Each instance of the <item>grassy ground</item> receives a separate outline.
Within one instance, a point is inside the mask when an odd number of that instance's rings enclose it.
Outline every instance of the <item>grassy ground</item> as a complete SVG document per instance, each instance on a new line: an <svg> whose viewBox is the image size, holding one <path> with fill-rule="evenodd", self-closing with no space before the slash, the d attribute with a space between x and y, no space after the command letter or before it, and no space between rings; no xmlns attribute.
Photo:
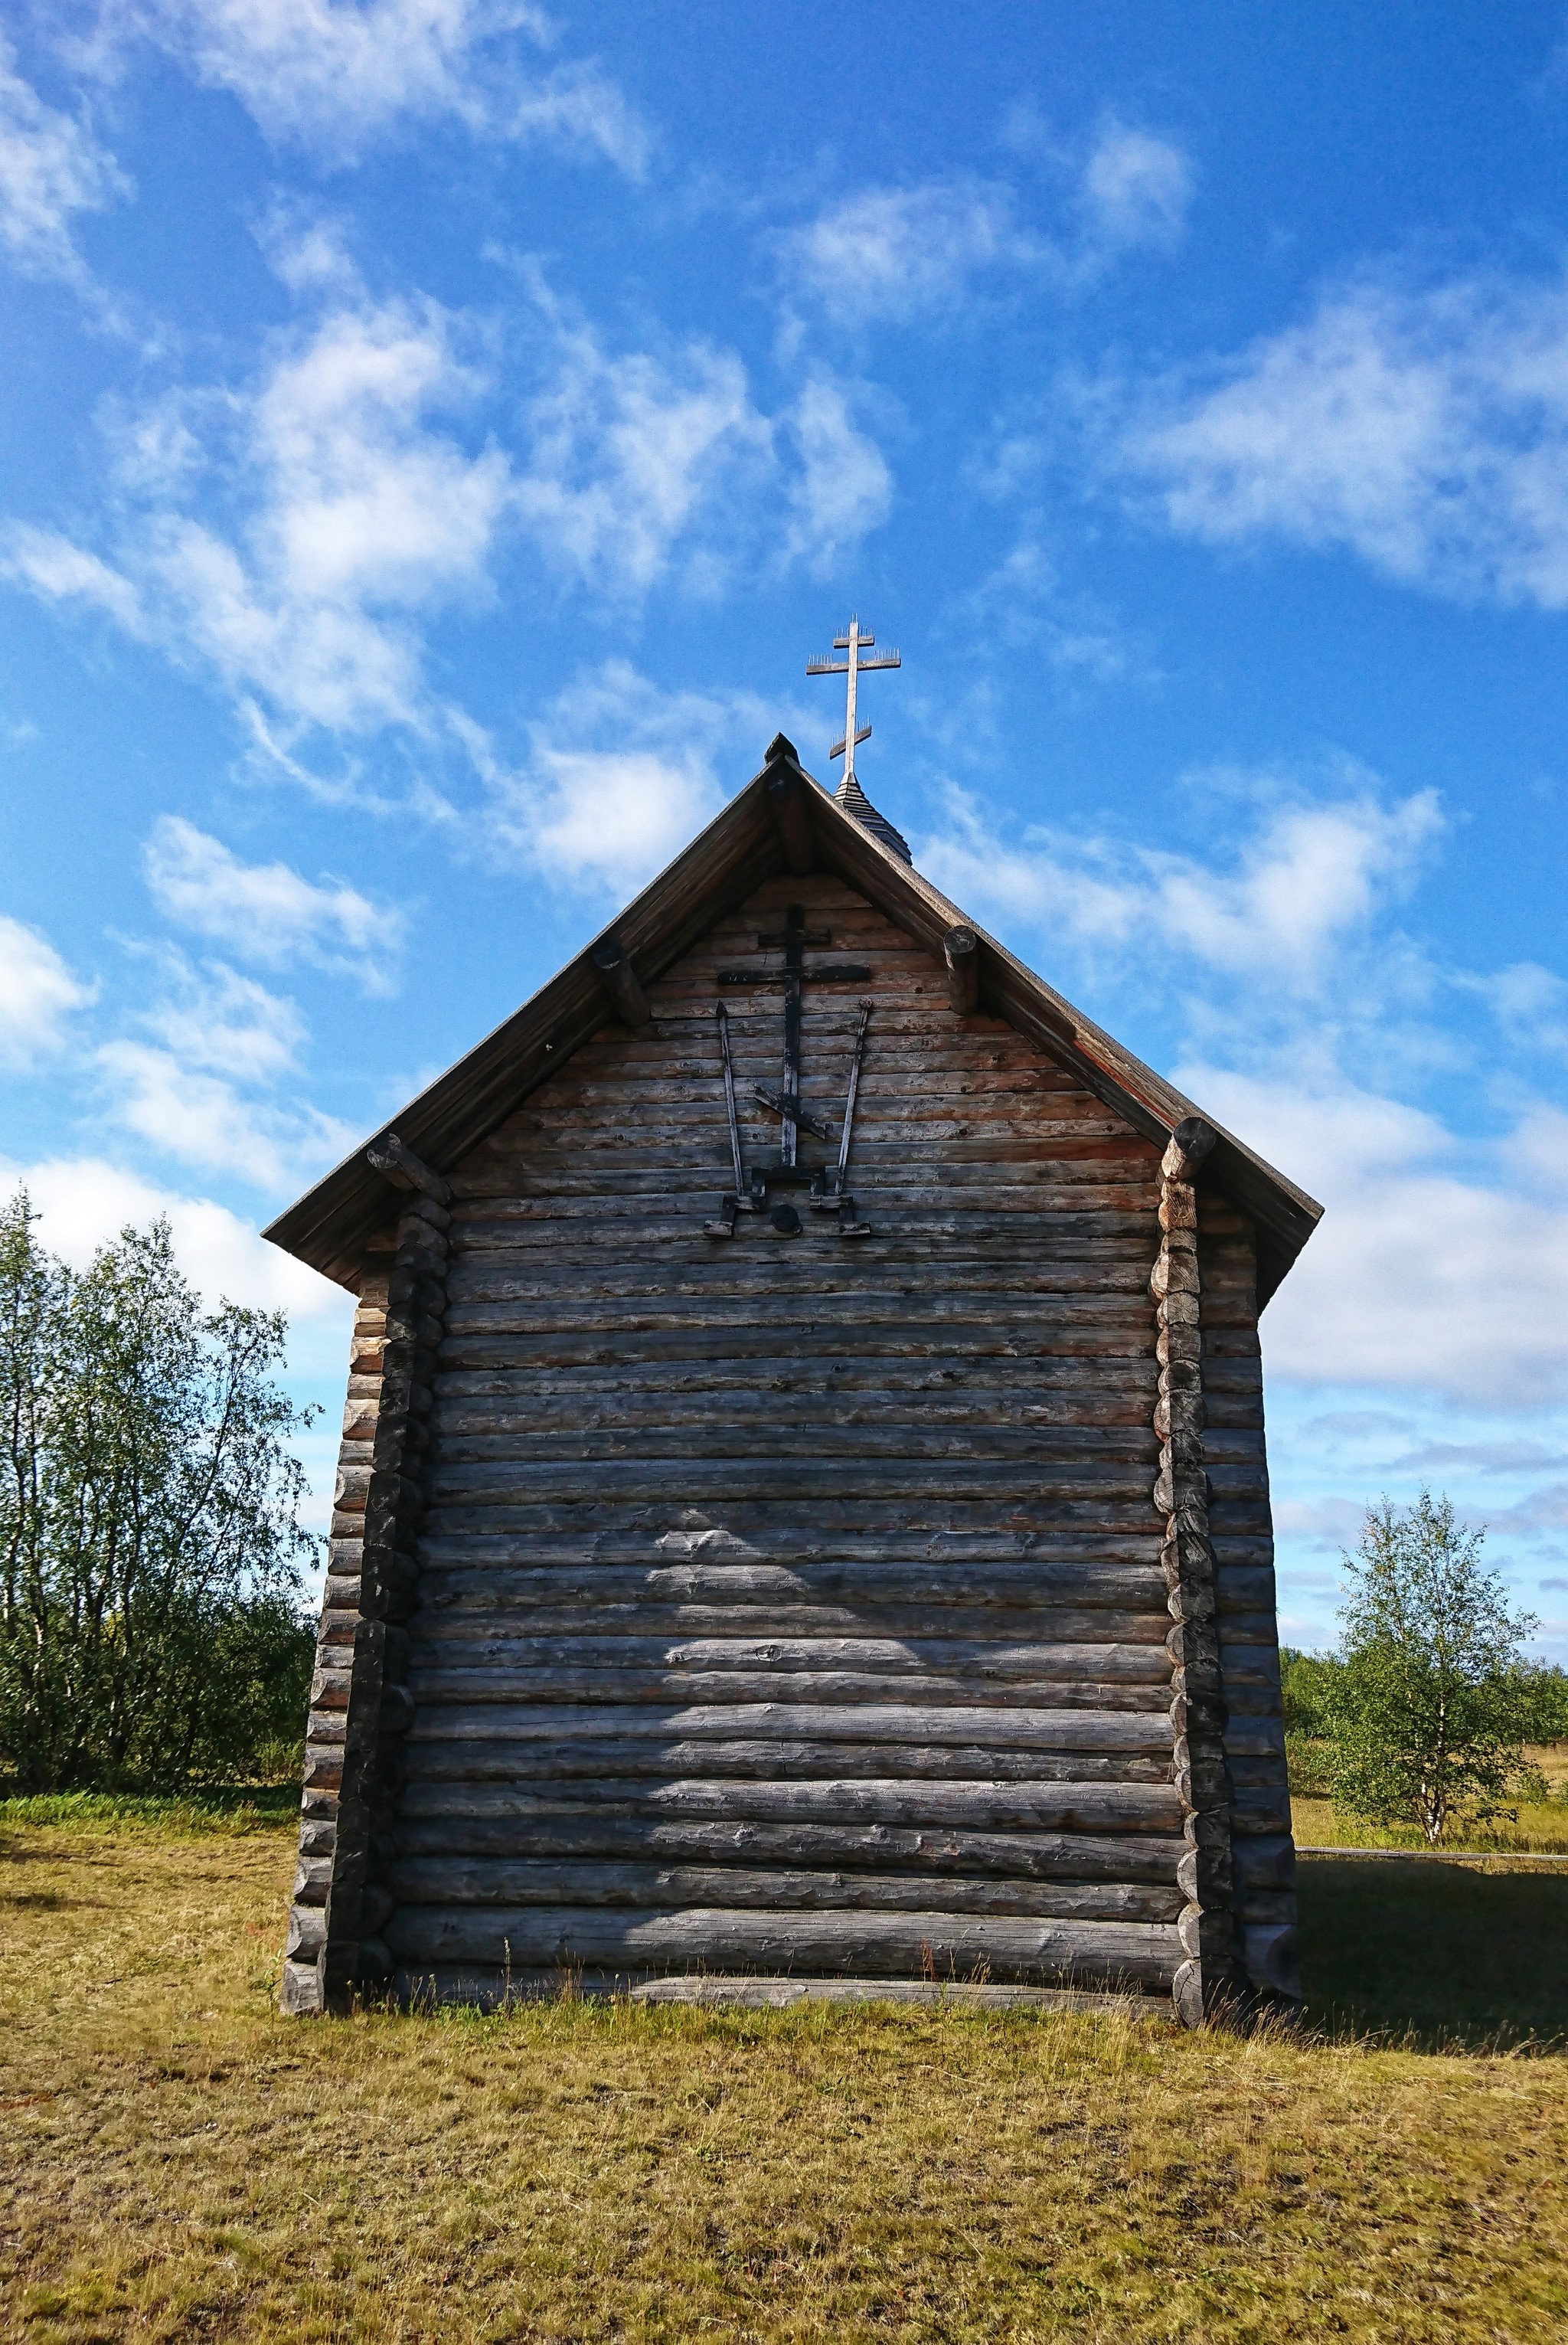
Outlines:
<svg viewBox="0 0 1568 2345"><path fill-rule="evenodd" d="M1568 1743L1528 1748L1525 1755L1543 1776L1550 1794L1545 1803L1514 1802L1513 1821L1452 1830L1446 1844L1454 1852L1516 1853L1568 1853ZM1295 1835L1299 1845L1418 1849L1423 1845L1421 1831L1414 1824L1379 1828L1337 1813L1330 1801L1295 1793L1291 1802Z"/></svg>
<svg viewBox="0 0 1568 2345"><path fill-rule="evenodd" d="M0 2332L44 2345L154 2338L317 2340L1386 2340L1388 2345L1559 2339L1568 2328L1568 2058L1417 2050L1355 2040L1188 2036L1148 2021L874 2012L735 2015L553 2005L500 2017L285 2024L272 2011L290 1836L258 1805L106 1816L84 1802L27 1822L0 1809ZM1426 2027L1435 2040L1563 2025L1568 1880L1323 1860L1302 1866L1307 1954L1320 2020Z"/></svg>

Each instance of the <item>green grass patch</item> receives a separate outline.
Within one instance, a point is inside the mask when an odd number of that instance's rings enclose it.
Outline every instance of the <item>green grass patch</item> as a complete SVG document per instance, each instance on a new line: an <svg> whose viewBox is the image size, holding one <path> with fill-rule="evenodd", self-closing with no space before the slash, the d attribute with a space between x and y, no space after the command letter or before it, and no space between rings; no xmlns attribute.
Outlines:
<svg viewBox="0 0 1568 2345"><path fill-rule="evenodd" d="M1187 2034L1148 2016L812 2007L764 2014L556 2001L504 2013L285 2022L275 2005L293 1845L288 1832L136 1828L76 1813L64 1824L17 1824L0 1840L0 2334L34 2345L117 2345L189 2338L309 2345L1553 2345L1568 2331L1568 2057L1512 2056L1561 1987L1564 1883L1540 1876L1327 1861L1301 1868L1313 2033Z"/></svg>
<svg viewBox="0 0 1568 2345"><path fill-rule="evenodd" d="M101 1832L105 1827L127 1827L180 1836L211 1832L239 1833L275 1832L298 1826L300 1795L297 1785L216 1787L171 1795L90 1792L0 1795L0 1831L9 1827L48 1827L58 1831Z"/></svg>

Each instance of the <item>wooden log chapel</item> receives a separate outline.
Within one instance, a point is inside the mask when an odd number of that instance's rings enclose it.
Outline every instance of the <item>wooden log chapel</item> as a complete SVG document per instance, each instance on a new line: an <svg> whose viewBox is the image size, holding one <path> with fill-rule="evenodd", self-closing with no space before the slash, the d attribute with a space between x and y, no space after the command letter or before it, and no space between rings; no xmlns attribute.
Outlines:
<svg viewBox="0 0 1568 2345"><path fill-rule="evenodd" d="M1131 1994L1172 1999L1179 2017L1298 1991L1258 1319L1321 1209L1079 1013L923 879L853 775L830 797L779 736L758 776L598 939L266 1233L358 1296L281 1999L296 2014L340 2009L359 1994L493 2001L576 1978L646 1995Z"/></svg>

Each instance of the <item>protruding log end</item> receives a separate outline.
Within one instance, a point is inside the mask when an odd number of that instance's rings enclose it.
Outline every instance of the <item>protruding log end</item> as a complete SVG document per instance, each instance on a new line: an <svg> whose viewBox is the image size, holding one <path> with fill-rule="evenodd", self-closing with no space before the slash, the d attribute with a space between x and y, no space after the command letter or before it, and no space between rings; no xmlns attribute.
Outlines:
<svg viewBox="0 0 1568 2345"><path fill-rule="evenodd" d="M601 939L592 949L591 960L603 990L622 1022L634 1029L649 1023L652 1012L632 962L618 937L611 936Z"/></svg>
<svg viewBox="0 0 1568 2345"><path fill-rule="evenodd" d="M769 764L775 763L774 751L791 761L768 777L766 785L770 807L784 848L788 868L793 876L806 876L815 868L815 848L806 797L808 786L794 766L794 752L782 735L776 737L768 753Z"/></svg>
<svg viewBox="0 0 1568 2345"><path fill-rule="evenodd" d="M421 1161L395 1132L386 1132L370 1143L365 1152L369 1163L394 1186L405 1192L417 1191L445 1209L451 1204L452 1193L447 1183Z"/></svg>
<svg viewBox="0 0 1568 2345"><path fill-rule="evenodd" d="M977 1008L979 993L979 963L978 940L973 929L958 925L947 932L944 941L944 950L948 974L950 1003L955 1012L962 1016L972 1015Z"/></svg>
<svg viewBox="0 0 1568 2345"><path fill-rule="evenodd" d="M1217 1143L1218 1135L1206 1122L1197 1116L1185 1119L1176 1127L1161 1162L1161 1172L1167 1180L1183 1183L1193 1181L1199 1167Z"/></svg>

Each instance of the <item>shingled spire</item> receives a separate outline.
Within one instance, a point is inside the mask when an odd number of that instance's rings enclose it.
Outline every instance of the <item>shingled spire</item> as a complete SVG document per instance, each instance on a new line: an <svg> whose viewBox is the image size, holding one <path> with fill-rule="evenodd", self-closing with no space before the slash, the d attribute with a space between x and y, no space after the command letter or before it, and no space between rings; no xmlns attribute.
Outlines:
<svg viewBox="0 0 1568 2345"><path fill-rule="evenodd" d="M867 668L897 668L902 663L896 649L866 657L862 655L875 647L875 636L861 632L857 616L852 615L845 636L835 639L835 650L845 652L844 660L814 660L807 663L806 675L844 675L846 678L846 713L844 737L831 747L830 756L845 756L845 771L835 796L837 803L885 847L907 863L912 863L912 853L901 834L872 806L860 785L855 770L855 751L859 743L871 736L871 725L856 728L857 675Z"/></svg>
<svg viewBox="0 0 1568 2345"><path fill-rule="evenodd" d="M870 803L855 772L848 771L833 795L836 803L863 825L878 841L908 863L913 864L911 851L902 834Z"/></svg>

